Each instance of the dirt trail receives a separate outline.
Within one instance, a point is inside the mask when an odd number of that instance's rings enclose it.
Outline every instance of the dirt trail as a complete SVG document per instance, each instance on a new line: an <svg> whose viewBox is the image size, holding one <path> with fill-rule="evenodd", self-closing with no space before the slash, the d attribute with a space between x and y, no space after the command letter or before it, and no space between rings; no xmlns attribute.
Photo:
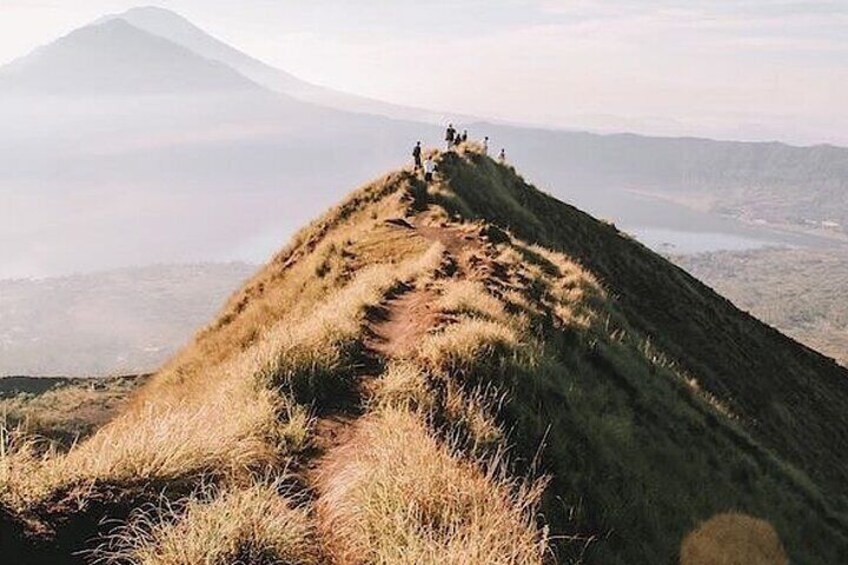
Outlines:
<svg viewBox="0 0 848 565"><path fill-rule="evenodd" d="M436 322L436 315L433 305L436 295L431 289L410 287L383 302L376 318L368 324L364 342L366 358L375 359L374 365L378 366L393 358L400 358L410 353L415 345ZM356 377L354 399L343 407L331 413L319 416L315 424L314 439L315 457L306 465L306 482L313 485L320 474L324 456L347 442L354 435L356 423L363 415L363 403L368 395L368 388L378 376L375 370L366 370Z"/></svg>
<svg viewBox="0 0 848 565"><path fill-rule="evenodd" d="M365 356L375 360L374 366L385 365L389 360L399 359L411 354L426 333L439 324L439 314L434 304L439 295L431 288L423 286L406 286L385 300L366 328ZM315 455L306 466L305 481L314 496L321 496L322 484L326 484L327 474L332 473L333 461L352 449L365 414L363 403L379 375L366 371L357 377L355 406L319 417L315 427ZM474 234L457 227L417 225L399 221L396 225L406 229L415 230L422 238L443 244L454 272L448 275L475 278L490 272L495 264L485 244ZM319 523L323 521L319 511Z"/></svg>
<svg viewBox="0 0 848 565"><path fill-rule="evenodd" d="M350 436L350 429L362 415L362 402L367 396L368 387L377 377L376 368L391 359L402 358L410 353L427 332L438 324L439 316L434 305L437 293L427 286L407 286L390 296L377 310L377 315L367 324L364 357L374 360L373 367L358 375L352 401L346 408L319 417L315 433L318 455L311 467L320 467L320 456L344 443ZM412 230L425 239L443 244L454 270L454 276L473 277L490 273L494 264L478 234L459 227L427 224L398 219L387 222L405 229Z"/></svg>
<svg viewBox="0 0 848 565"><path fill-rule="evenodd" d="M409 354L428 330L435 325L437 318L433 304L437 296L435 292L427 288L414 288L388 300L385 304L382 319L370 325L370 336L366 343L369 348L384 359L399 358Z"/></svg>

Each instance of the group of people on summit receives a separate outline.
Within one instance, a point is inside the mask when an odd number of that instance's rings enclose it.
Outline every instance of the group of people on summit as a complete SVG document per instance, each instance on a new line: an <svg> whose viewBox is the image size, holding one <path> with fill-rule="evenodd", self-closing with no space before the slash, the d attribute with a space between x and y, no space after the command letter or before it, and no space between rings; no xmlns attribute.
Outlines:
<svg viewBox="0 0 848 565"><path fill-rule="evenodd" d="M462 143L467 142L468 138L468 131L464 130L462 134L457 131L451 123L446 130L446 135L445 140L447 144L447 150L450 151L454 147L459 145Z"/></svg>
<svg viewBox="0 0 848 565"><path fill-rule="evenodd" d="M431 182L436 171L436 163L429 154L426 159L422 161L423 152L422 147L422 142L418 141L413 149L412 154L414 161L414 167L415 173L423 169L425 182ZM445 139L447 147L447 151L451 151L456 147L468 141L468 131L464 129L461 134L454 128L453 124L449 124L446 130ZM481 143L484 156L488 154L489 146L489 138L487 135ZM501 148L498 159L501 164L506 163L506 156L505 149Z"/></svg>

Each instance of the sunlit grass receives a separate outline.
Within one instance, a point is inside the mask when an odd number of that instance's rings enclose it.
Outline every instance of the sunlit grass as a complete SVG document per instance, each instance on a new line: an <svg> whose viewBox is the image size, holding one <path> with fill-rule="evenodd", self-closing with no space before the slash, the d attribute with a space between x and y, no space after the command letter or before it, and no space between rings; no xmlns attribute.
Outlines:
<svg viewBox="0 0 848 565"><path fill-rule="evenodd" d="M173 503L163 499L158 505L136 511L125 526L116 531L94 555L103 563L146 565L180 565L283 564L310 565L320 563L312 521L306 510L297 507L287 496L287 489L278 480L242 488L217 489L207 488L187 500Z"/></svg>
<svg viewBox="0 0 848 565"><path fill-rule="evenodd" d="M386 408L362 423L355 440L329 463L323 480L319 511L323 516L322 532L336 561L344 563L429 563L464 564L470 563L515 564L543 563L546 549L545 534L537 528L534 518L543 483L529 484L509 478L497 462L469 461L447 446L439 443L429 434L416 414L402 409Z"/></svg>

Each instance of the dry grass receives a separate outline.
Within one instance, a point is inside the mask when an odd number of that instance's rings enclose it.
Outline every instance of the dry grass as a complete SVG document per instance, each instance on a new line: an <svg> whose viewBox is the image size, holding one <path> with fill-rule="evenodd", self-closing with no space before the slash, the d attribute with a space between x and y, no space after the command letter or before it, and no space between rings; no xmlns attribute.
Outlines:
<svg viewBox="0 0 848 565"><path fill-rule="evenodd" d="M487 361L495 362L508 356L520 346L519 335L510 326L500 323L477 319L463 319L459 323L448 326L441 331L428 336L420 346L418 354L425 366L440 373L455 375L466 374L485 365Z"/></svg>
<svg viewBox="0 0 848 565"><path fill-rule="evenodd" d="M378 408L405 408L422 412L430 412L435 409L437 401L427 382L426 378L418 366L413 363L396 361L389 364L373 393L372 404Z"/></svg>
<svg viewBox="0 0 848 565"><path fill-rule="evenodd" d="M0 500L4 505L22 510L44 499L57 490L96 482L128 485L188 478L192 476L240 474L248 470L280 464L304 439L310 421L305 411L269 390L259 387L255 380L234 378L211 383L205 395L195 400L186 399L174 404L165 403L149 404L147 410L135 411L113 421L89 440L77 446L64 455L50 451L40 454L29 441L19 442L6 451L0 463Z"/></svg>
<svg viewBox="0 0 848 565"><path fill-rule="evenodd" d="M444 285L443 293L435 305L444 314L460 316L478 317L490 321L499 321L504 319L505 315L503 303L490 294L481 282L469 280L452 280Z"/></svg>
<svg viewBox="0 0 848 565"><path fill-rule="evenodd" d="M435 245L398 266L378 265L361 271L348 285L329 298L314 314L295 326L279 323L263 334L263 338L222 364L209 370L204 376L160 381L128 410L89 439L62 456L52 452L39 459L29 443L7 449L0 468L15 470L0 474L0 502L15 508L26 508L60 488L77 483L100 482L126 484L166 481L210 474L231 475L266 467L279 467L290 456L301 451L308 441L310 424L307 405L339 392L351 373L353 347L361 337L366 312L382 300L386 292L404 280L435 270L441 261L441 246Z"/></svg>
<svg viewBox="0 0 848 565"><path fill-rule="evenodd" d="M505 434L497 420L499 409L506 399L506 395L491 386L487 388L478 386L468 392L453 380L447 380L445 384L442 410L443 416L451 424L452 428L470 443L469 448L473 454L481 450L492 450L502 446L505 440Z"/></svg>
<svg viewBox="0 0 848 565"><path fill-rule="evenodd" d="M417 414L401 409L387 408L362 423L354 441L332 456L323 476L319 511L323 519L322 532L336 561L343 563L417 564L424 563L466 564L471 563L504 564L527 564L544 562L546 535L537 528L534 519L543 483L525 484L508 479L497 463L477 464L467 461L431 436Z"/></svg>
<svg viewBox="0 0 848 565"><path fill-rule="evenodd" d="M395 408L406 409L425 415L431 420L450 424L449 433L467 440L468 450L474 454L480 449L489 450L503 446L505 435L498 423L496 416L506 397L494 388L476 387L467 392L451 378L440 378L437 383L430 384L423 370L416 364L406 361L398 361L390 364L375 388L371 404L377 409Z"/></svg>
<svg viewBox="0 0 848 565"><path fill-rule="evenodd" d="M789 562L780 539L774 529L768 522L742 514L727 513L717 515L702 524L685 538L681 547L681 565L788 565Z"/></svg>
<svg viewBox="0 0 848 565"><path fill-rule="evenodd" d="M100 562L109 564L158 565L227 565L238 563L256 565L277 564L310 565L319 563L313 527L307 511L294 505L279 481L254 485L244 489L206 490L188 500L173 503L163 500L159 506L135 512L127 525L118 530L97 553Z"/></svg>
<svg viewBox="0 0 848 565"><path fill-rule="evenodd" d="M209 392L199 401L185 400L177 404L160 403L148 405L148 409L117 420L68 454L65 463L80 471L83 476L120 483L144 480L167 480L212 472L225 474L276 464L286 453L300 446L288 444L287 438L302 437L303 431L289 431L290 427L306 428L308 420L302 408L258 384L249 378L228 378L211 384Z"/></svg>

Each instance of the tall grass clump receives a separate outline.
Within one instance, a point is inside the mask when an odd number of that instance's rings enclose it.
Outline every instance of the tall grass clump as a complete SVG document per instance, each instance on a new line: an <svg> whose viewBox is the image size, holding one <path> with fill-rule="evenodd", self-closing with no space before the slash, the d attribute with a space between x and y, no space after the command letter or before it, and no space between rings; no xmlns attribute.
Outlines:
<svg viewBox="0 0 848 565"><path fill-rule="evenodd" d="M505 315L503 303L489 293L481 282L470 280L457 280L445 284L443 292L436 303L436 307L445 314L449 315L475 317L491 321L499 321L504 319Z"/></svg>
<svg viewBox="0 0 848 565"><path fill-rule="evenodd" d="M135 512L126 525L118 529L96 553L99 563L121 565L230 565L236 563L256 565L312 565L320 562L313 525L307 511L289 499L279 480L267 483L259 483L245 488L207 489L185 501L173 503L163 500L159 504Z"/></svg>
<svg viewBox="0 0 848 565"><path fill-rule="evenodd" d="M388 408L378 412L361 424L353 441L333 456L321 481L319 508L323 523L322 530L333 558L341 563L384 563L403 564L442 563L454 565L473 563L502 564L523 564L542 563L545 559L547 543L545 531L538 528L534 520L544 483L526 483L509 478L498 463L470 462L431 436L418 415L403 409Z"/></svg>
<svg viewBox="0 0 848 565"><path fill-rule="evenodd" d="M459 376L488 369L496 369L520 347L520 337L513 328L505 324L478 319L463 319L458 323L450 325L438 332L430 335L422 342L417 352L424 365L439 373Z"/></svg>
<svg viewBox="0 0 848 565"><path fill-rule="evenodd" d="M55 445L40 438L24 433L20 428L8 429L4 423L0 428L0 507L19 512L28 507L31 501L40 499L48 495L55 484L67 484L70 480L70 474L67 468L57 464L61 456L56 450Z"/></svg>
<svg viewBox="0 0 848 565"><path fill-rule="evenodd" d="M205 394L196 400L185 398L172 402L153 403L116 419L88 441L71 450L60 462L83 480L117 483L172 480L210 473L219 474L239 473L244 470L278 464L289 452L301 448L295 443L308 425L306 414L291 401L263 387L254 379L233 374L227 378L211 381Z"/></svg>
<svg viewBox="0 0 848 565"><path fill-rule="evenodd" d="M406 361L393 361L388 365L372 395L371 403L377 408L405 408L424 413L432 412L436 407L437 399L427 380L426 376L416 364Z"/></svg>

